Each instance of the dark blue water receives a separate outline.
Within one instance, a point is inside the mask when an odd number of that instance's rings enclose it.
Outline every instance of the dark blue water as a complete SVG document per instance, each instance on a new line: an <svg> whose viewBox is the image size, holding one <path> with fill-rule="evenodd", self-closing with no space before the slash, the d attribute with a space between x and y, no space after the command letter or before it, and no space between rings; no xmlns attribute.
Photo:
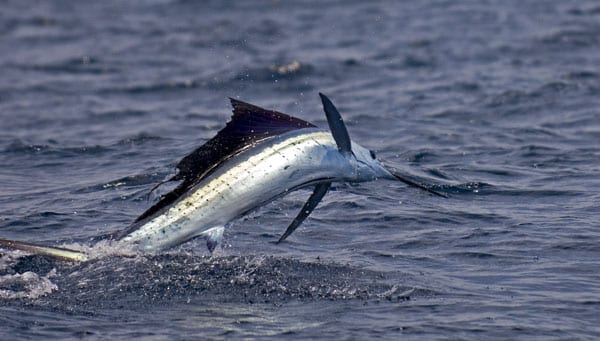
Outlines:
<svg viewBox="0 0 600 341"><path fill-rule="evenodd" d="M127 339L261 338L428 339L594 339L600 337L600 69L600 6L594 1L384 1L296 2L262 1L230 2L158 1L121 2L7 1L0 12L0 237L53 244L85 243L98 235L123 229L153 202L146 195L155 184L173 174L175 162L223 128L230 114L228 96L285 112L326 127L317 92L327 93L338 106L355 141L377 151L379 157L411 174L428 180L452 196L445 200L392 181L336 185L308 220L284 244L274 244L310 192L297 191L236 222L226 234L226 246L210 259L202 241L193 241L166 254L150 257L108 257L80 265L0 250L0 339L96 338Z"/></svg>

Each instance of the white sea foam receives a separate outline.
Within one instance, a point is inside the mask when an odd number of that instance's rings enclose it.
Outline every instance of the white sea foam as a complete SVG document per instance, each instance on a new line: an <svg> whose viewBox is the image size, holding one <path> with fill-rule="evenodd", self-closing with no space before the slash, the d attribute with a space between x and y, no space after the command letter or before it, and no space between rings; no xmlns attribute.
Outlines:
<svg viewBox="0 0 600 341"><path fill-rule="evenodd" d="M112 256L119 256L132 257L140 254L136 251L133 245L125 243L121 243L109 240L102 240L91 246L84 244L76 243L61 245L60 247L66 248L83 252L87 255L88 261L90 260Z"/></svg>
<svg viewBox="0 0 600 341"><path fill-rule="evenodd" d="M48 294L58 289L57 285L51 281L51 278L56 276L56 270L53 269L45 275L39 275L30 271L18 274L12 274L0 276L0 298L13 299L20 299L25 298L34 299Z"/></svg>

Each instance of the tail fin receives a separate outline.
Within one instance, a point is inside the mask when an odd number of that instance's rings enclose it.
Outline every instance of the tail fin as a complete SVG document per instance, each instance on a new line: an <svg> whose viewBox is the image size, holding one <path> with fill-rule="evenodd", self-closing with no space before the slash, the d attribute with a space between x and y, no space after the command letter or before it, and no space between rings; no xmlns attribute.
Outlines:
<svg viewBox="0 0 600 341"><path fill-rule="evenodd" d="M36 254L47 255L59 259L73 261L84 262L88 260L87 254L83 252L66 248L47 246L32 243L15 241L12 240L0 239L0 247L4 247L14 249L30 252Z"/></svg>

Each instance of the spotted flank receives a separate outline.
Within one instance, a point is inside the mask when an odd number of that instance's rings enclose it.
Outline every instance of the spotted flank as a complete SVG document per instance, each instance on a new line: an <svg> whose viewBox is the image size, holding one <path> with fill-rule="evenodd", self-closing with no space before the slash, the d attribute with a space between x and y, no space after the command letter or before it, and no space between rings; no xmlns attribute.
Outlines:
<svg viewBox="0 0 600 341"><path fill-rule="evenodd" d="M398 180L431 193L442 196L428 186L420 184L404 177L394 170L390 172L375 156L373 152L352 141L340 113L327 96L320 94L330 130L319 129L313 124L280 112L261 108L232 98L233 114L231 120L214 137L179 161L177 165L178 173L167 181L180 181L177 186L144 212L126 229L109 237L111 243L128 249L132 248L143 254L155 254L198 237L205 238L208 250L212 253L222 240L225 228L232 221L292 191L306 187L314 187L314 191L300 211L277 242L283 242L297 229L318 205L325 195L333 182L351 182L355 183L380 179ZM0 246L75 261L86 261L89 257L82 251L0 239Z"/></svg>

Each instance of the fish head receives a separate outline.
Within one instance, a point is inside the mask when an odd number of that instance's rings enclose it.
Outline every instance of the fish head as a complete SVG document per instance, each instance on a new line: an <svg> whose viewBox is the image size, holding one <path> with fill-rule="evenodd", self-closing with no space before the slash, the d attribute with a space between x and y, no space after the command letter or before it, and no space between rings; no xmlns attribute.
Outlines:
<svg viewBox="0 0 600 341"><path fill-rule="evenodd" d="M380 178L395 179L393 175L385 168L381 161L377 159L375 152L359 145L353 142L352 146L351 162L355 171L355 181L371 181Z"/></svg>

